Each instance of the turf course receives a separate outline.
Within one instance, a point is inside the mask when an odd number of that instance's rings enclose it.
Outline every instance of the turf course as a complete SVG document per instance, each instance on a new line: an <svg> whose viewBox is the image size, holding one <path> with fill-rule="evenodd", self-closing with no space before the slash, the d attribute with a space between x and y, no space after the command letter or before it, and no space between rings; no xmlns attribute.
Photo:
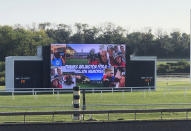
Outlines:
<svg viewBox="0 0 191 131"><path fill-rule="evenodd" d="M107 93L90 93L86 94L87 105L108 104L151 104L184 103L191 103L191 91L187 91L186 95L184 95L184 91L163 92L157 91L159 92L135 92L131 93L129 92ZM11 96L0 96L1 102L0 101L1 106L38 106L71 105L72 103L72 94L61 94L59 95L39 95L35 96L29 95L17 95L13 97ZM96 106L90 107L92 106L87 106L87 110L99 110L132 109L145 109L174 108L191 108L190 104L185 106L184 105L176 106L177 105L169 106L159 106L153 105L151 106ZM53 108L0 108L1 112L30 111L54 111L73 110L72 107L55 107ZM134 119L134 114L110 114L110 120L116 120L122 118L125 120L130 120ZM27 121L52 121L52 116L27 116ZM160 119L160 113L155 113L153 114L137 114L137 119ZM0 117L0 122L7 121L23 121L23 116L19 116L15 117ZM177 114L170 113L166 113L163 118L168 118L172 119L174 117L178 117L185 118L185 113L175 113ZM54 118L55 121L71 121L73 117L69 116L59 116L59 115ZM107 120L107 114L105 115L93 115L93 119L100 120ZM89 119L89 116L86 116L85 119Z"/></svg>
<svg viewBox="0 0 191 131"><path fill-rule="evenodd" d="M97 105L120 104L168 104L191 103L191 89L191 85L189 81L168 81L168 84L166 84L166 81L160 81L156 83L158 87L156 91L150 91L128 92L117 92L111 93L113 92L105 93L86 93L86 105ZM46 95L18 95L12 96L10 95L0 96L0 106L45 106L68 105L72 105L73 94L48 94ZM135 106L127 106L87 106L87 110L106 110L129 109L152 109L173 108L191 108L191 105L165 105ZM56 111L73 110L73 107L52 107L40 108L37 107L33 108L0 108L0 112L5 112L26 111ZM71 121L73 116L55 115L53 120L53 116L27 116L26 121L34 122L47 121L45 122L56 121ZM115 120L119 119L124 120L134 120L134 114L110 114L110 120ZM185 113L163 113L163 119L172 119L176 118L177 119L182 118L180 119L185 119ZM137 119L160 119L160 113L155 113L153 114L137 114ZM8 117L0 117L0 122L23 122L23 116L12 117ZM93 115L93 118L93 119L100 120L107 120L107 114L103 115ZM170 89L182 89L184 90L175 91L167 90ZM91 116L85 116L85 120L89 119ZM3 87L0 88L3 89Z"/></svg>

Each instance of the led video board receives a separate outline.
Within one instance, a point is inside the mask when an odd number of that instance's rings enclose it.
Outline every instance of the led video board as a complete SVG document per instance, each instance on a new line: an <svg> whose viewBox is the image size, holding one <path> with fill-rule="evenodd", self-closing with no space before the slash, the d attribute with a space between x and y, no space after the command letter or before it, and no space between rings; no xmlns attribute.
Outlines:
<svg viewBox="0 0 191 131"><path fill-rule="evenodd" d="M51 88L72 88L77 85L82 88L101 87L126 87L126 70L127 64L126 47L124 44L118 45L120 44L51 44L50 48L51 52L50 59L51 69L50 74Z"/></svg>
<svg viewBox="0 0 191 131"><path fill-rule="evenodd" d="M147 61L141 60L138 60L134 61L130 61L129 63L128 70L129 68L128 72L127 83L127 87L150 87L154 88L155 86L155 61Z"/></svg>
<svg viewBox="0 0 191 131"><path fill-rule="evenodd" d="M19 60L21 61L15 61L14 64L14 88L42 88L42 79L43 81L42 74L43 74L42 71L42 61L36 60L37 61L31 60L23 61Z"/></svg>

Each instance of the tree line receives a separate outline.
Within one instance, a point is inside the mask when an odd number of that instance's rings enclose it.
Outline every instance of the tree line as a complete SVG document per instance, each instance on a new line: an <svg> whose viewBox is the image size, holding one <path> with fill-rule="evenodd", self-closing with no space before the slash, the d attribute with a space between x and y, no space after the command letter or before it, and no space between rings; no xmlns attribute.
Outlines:
<svg viewBox="0 0 191 131"><path fill-rule="evenodd" d="M129 30L123 28L110 23L100 26L90 26L87 24L76 23L73 27L65 24L53 24L46 22L48 23L43 23L29 27L24 27L20 25L10 26L0 26L0 61L4 61L6 56L23 56L36 55L36 47L40 45L48 45L51 43L84 43L115 44L126 44L130 48L129 53L134 55L141 56L156 56L159 58L189 58L190 47L189 49L190 38L189 34L176 31L168 34L161 31L155 34L153 33L151 29L145 32L133 32L129 33Z"/></svg>

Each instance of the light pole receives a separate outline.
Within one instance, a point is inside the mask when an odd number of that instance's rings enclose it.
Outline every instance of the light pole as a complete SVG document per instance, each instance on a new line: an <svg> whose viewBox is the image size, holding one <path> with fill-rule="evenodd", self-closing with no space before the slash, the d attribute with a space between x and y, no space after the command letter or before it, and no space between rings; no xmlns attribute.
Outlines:
<svg viewBox="0 0 191 131"><path fill-rule="evenodd" d="M191 80L191 8L190 10L190 82Z"/></svg>

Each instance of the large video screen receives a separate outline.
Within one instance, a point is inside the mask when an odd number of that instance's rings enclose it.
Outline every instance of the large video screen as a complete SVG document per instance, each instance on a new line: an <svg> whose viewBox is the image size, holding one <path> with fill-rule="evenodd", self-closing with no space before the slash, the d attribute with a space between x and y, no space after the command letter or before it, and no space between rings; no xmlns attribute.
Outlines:
<svg viewBox="0 0 191 131"><path fill-rule="evenodd" d="M128 87L153 87L154 89L155 83L155 61L144 61L138 60L140 61L130 61L129 63L128 70L129 68L128 73L127 81L126 82Z"/></svg>
<svg viewBox="0 0 191 131"><path fill-rule="evenodd" d="M43 72L42 67L43 69L42 65L42 61L37 61L39 60L34 61L34 60L21 61L17 60L18 61L14 61L14 88L42 88L42 84L43 78L42 76Z"/></svg>
<svg viewBox="0 0 191 131"><path fill-rule="evenodd" d="M117 87L115 88L125 87L126 79L126 66L127 68L126 61L126 47L124 44L118 45L120 44L51 44L51 62L50 60L51 66L51 71L50 75L51 83L51 88L73 88L73 86L80 86L80 88L103 87Z"/></svg>

